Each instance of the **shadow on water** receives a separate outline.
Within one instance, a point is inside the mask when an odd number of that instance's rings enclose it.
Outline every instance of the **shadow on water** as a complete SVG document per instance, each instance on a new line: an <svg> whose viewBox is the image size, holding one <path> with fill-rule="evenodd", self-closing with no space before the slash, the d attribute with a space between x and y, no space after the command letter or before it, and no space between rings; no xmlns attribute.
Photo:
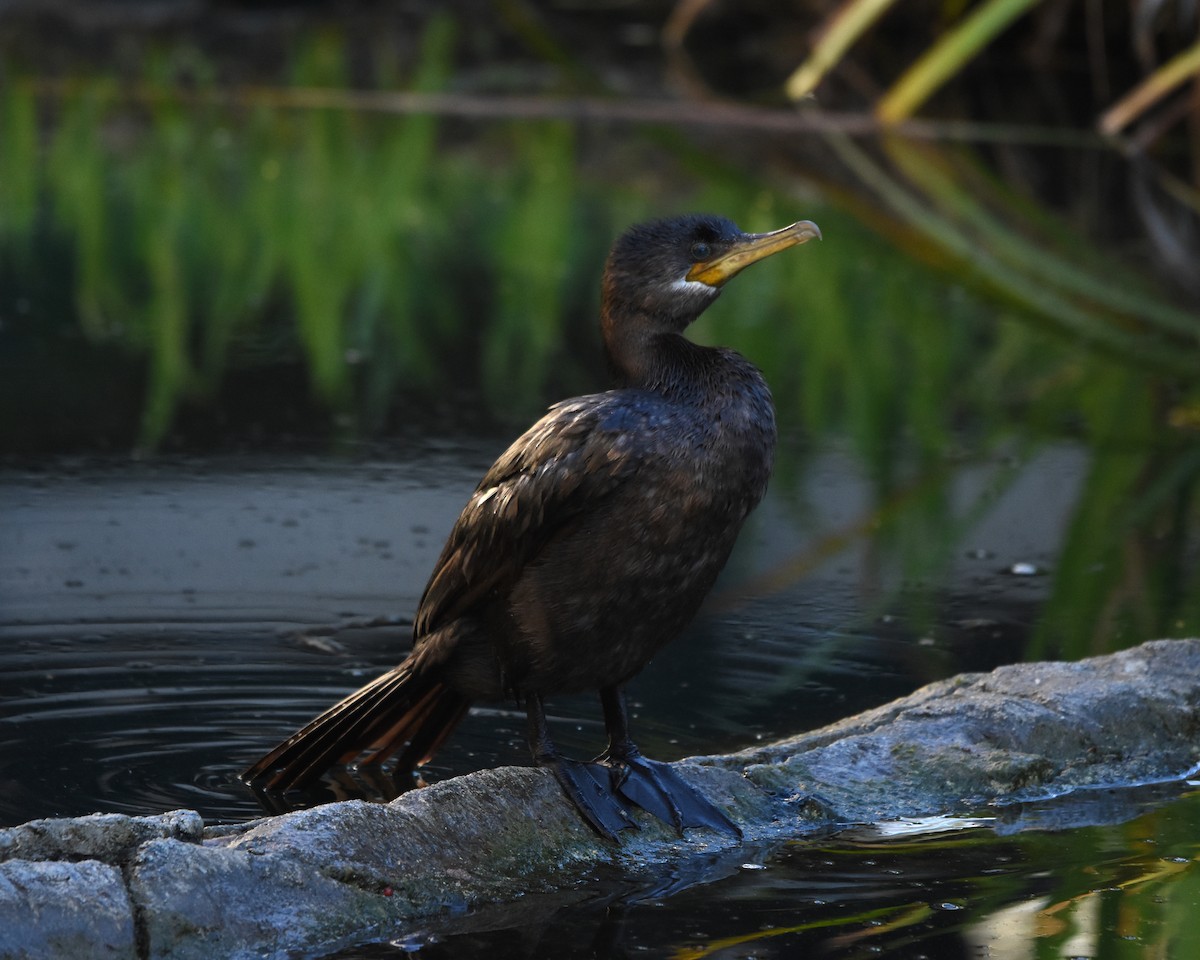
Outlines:
<svg viewBox="0 0 1200 960"><path fill-rule="evenodd" d="M256 28L217 17L189 38L147 31L95 57L88 43L45 62L7 40L0 89L0 540L0 818L193 807L212 820L244 820L258 809L234 775L266 746L404 654L414 607L446 532L479 475L520 427L552 400L606 384L595 326L598 276L610 239L631 221L684 209L713 209L756 231L810 217L827 239L754 268L694 328L696 339L735 346L765 370L786 436L772 489L703 615L631 688L643 747L662 758L721 751L823 724L954 673L1022 659L1088 656L1158 637L1200 634L1197 486L1200 470L1200 330L1196 189L1180 180L1188 147L1126 157L1097 138L969 76L946 104L988 103L1001 125L933 121L876 137L853 117L747 105L747 91L777 86L791 69L740 71L747 50L779 52L788 31L728 31L708 53L669 43L666 69L640 22L502 6L501 22L408 14L377 29L299 26L243 63L234 54ZM582 906L488 929L484 920L360 954L579 956L579 924L594 926L597 955L780 956L820 949L837 956L1002 955L1006 937L1063 955L1097 955L1091 944L1190 942L1196 899L1195 850L1167 834L1197 820L1192 799L1119 826L999 839L987 832L876 850L859 844L789 848L668 895L599 884ZM431 779L525 759L520 715L502 705L477 711L427 770ZM582 697L554 703L561 743L580 756L599 749L598 710ZM661 90L661 73L702 99L664 107L610 94ZM696 16L690 41L712 44L714 23Z"/></svg>

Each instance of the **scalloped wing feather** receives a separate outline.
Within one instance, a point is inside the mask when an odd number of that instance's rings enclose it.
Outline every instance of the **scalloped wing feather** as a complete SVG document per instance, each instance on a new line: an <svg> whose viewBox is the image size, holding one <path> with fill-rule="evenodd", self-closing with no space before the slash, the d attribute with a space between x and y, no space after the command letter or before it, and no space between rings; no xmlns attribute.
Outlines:
<svg viewBox="0 0 1200 960"><path fill-rule="evenodd" d="M629 418L649 419L650 410L629 410L626 400L619 411L612 394L597 394L559 403L508 448L488 471L465 506L450 535L420 602L413 630L418 640L461 616L496 591L510 587L549 540L575 518L604 499L635 476L642 461L641 453L630 439Z"/></svg>

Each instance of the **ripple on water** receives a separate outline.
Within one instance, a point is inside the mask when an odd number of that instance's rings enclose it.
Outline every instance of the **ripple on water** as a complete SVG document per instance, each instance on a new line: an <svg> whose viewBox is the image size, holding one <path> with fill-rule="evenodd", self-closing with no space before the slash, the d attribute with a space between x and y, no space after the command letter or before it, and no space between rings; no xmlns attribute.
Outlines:
<svg viewBox="0 0 1200 960"><path fill-rule="evenodd" d="M269 747L368 678L388 667L404 652L392 635L354 643L352 654L331 657L297 649L295 640L227 627L198 636L148 637L133 635L7 639L0 663L4 682L0 708L0 823L11 824L38 817L104 812L147 814L183 807L195 809L211 821L241 821L263 813L259 800L237 779L238 772ZM521 762L511 745L521 726L503 711L487 711L465 724L462 733L429 770L431 778L499 762ZM343 779L331 792L344 796L347 786ZM327 800L332 793L317 791L316 796Z"/></svg>
<svg viewBox="0 0 1200 960"><path fill-rule="evenodd" d="M317 643L271 623L192 622L181 624L115 624L5 629L0 650L0 823L11 824L39 817L105 812L151 814L177 808L195 809L211 822L245 821L264 812L259 800L238 778L238 773L269 748L355 688L395 664L405 654L407 627L394 623L337 631L335 641ZM649 754L666 759L728 750L813 727L884 699L912 684L895 666L896 644L876 637L825 633L800 626L786 612L758 609L741 644L725 642L735 625L718 617L704 619L631 685L631 708L638 742ZM510 703L477 707L422 773L430 782L485 767L528 763L524 715ZM595 696L553 698L553 731L559 747L570 756L594 756L605 740ZM304 803L397 791L392 781L340 769L298 800ZM847 675L854 676L853 695L873 698L861 704L845 695Z"/></svg>

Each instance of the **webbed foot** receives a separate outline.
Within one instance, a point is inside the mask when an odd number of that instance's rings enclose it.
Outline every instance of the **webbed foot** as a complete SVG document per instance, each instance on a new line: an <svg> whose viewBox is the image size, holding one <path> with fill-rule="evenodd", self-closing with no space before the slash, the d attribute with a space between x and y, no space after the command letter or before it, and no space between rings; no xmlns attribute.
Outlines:
<svg viewBox="0 0 1200 960"><path fill-rule="evenodd" d="M614 789L614 773L609 767L598 763L589 763L553 755L538 757L538 765L551 769L565 793L589 825L599 834L609 840L616 840L618 832L628 829L638 829L638 825L629 815L625 803Z"/></svg>
<svg viewBox="0 0 1200 960"><path fill-rule="evenodd" d="M616 788L623 797L665 823L671 824L681 836L686 827L704 827L743 836L740 828L721 810L679 775L671 764L648 759L633 751L621 757L609 757L608 762L613 766Z"/></svg>
<svg viewBox="0 0 1200 960"><path fill-rule="evenodd" d="M740 838L743 833L735 823L693 786L681 777L672 765L643 757L629 735L627 712L623 695L618 687L607 687L600 690L609 742L608 748L598 760L613 768L615 786L621 795L665 823L671 824L681 836L685 827L704 827L730 833Z"/></svg>
<svg viewBox="0 0 1200 960"><path fill-rule="evenodd" d="M564 758L558 754L550 737L540 696L530 695L527 699L530 747L536 763L551 770L565 793L591 827L603 837L616 841L619 831L639 828L629 811L629 806L637 806L675 829L682 836L686 827L703 827L742 836L741 830L728 816L679 775L672 765L644 758L629 738L623 701L615 687L601 690L610 739L608 751L590 763Z"/></svg>

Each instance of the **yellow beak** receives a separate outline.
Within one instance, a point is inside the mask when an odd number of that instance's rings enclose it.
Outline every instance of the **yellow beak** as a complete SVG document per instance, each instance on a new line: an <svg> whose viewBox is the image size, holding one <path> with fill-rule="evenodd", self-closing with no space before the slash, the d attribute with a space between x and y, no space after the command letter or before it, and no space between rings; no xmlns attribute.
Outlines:
<svg viewBox="0 0 1200 960"><path fill-rule="evenodd" d="M755 262L789 247L803 243L813 238L821 239L821 232L815 223L805 220L768 233L743 235L732 247L713 259L696 263L690 268L686 276L687 280L700 282L718 288L746 267Z"/></svg>

